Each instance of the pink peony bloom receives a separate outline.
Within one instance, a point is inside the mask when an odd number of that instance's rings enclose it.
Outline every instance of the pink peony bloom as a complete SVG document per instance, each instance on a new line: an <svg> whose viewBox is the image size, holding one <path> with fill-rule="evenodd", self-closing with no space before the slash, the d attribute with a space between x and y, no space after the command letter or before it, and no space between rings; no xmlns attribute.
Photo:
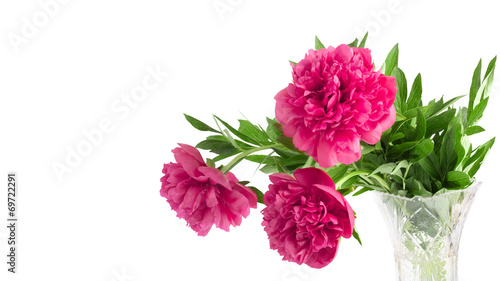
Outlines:
<svg viewBox="0 0 500 281"><path fill-rule="evenodd" d="M180 144L173 151L177 163L165 164L163 170L164 175L161 179L162 185L160 195L166 198L172 209L176 211L178 217L186 220L188 225L201 236L206 236L214 223L217 228L229 231L229 226L240 226L243 217L248 217L251 208L256 208L257 202L257 195L249 188L239 183L238 179L231 173L223 174L220 170L207 166L198 150L190 145Z"/></svg>
<svg viewBox="0 0 500 281"><path fill-rule="evenodd" d="M293 82L275 96L277 102L275 110L277 120L283 125L283 130L285 135L292 138L295 146L300 150L304 151L323 167L332 167L338 162L350 165L361 157L360 139L372 145L380 140L382 132L390 128L395 121L396 113L393 105L397 89L394 77L384 75L379 71L374 73L370 50L362 48L352 48L346 45L341 45L336 48L330 46L326 49L311 50L295 67L292 63L293 73Z"/></svg>
<svg viewBox="0 0 500 281"><path fill-rule="evenodd" d="M296 170L293 177L286 174L276 174L270 175L271 184L263 199L266 206L262 211L265 219L262 223L270 241L270 247L277 250L284 260L295 262L299 264L305 263L314 268L321 268L329 264L334 258L337 252L340 237L349 238L352 234L354 226L354 212L346 200L335 188L334 181L323 171L316 168L305 168Z"/></svg>

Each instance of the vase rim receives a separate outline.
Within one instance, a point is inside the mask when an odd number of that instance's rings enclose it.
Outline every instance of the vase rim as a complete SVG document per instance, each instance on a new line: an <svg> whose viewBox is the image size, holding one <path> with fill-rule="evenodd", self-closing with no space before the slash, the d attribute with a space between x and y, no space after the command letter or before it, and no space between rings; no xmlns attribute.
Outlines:
<svg viewBox="0 0 500 281"><path fill-rule="evenodd" d="M436 196L434 195L430 197L415 196L411 198L399 195L395 195L391 193L376 191L378 190L374 190L375 193L378 194L387 196L404 200L411 201L426 201L433 200L440 197L462 192L474 190L478 188L478 187L482 185L482 182L477 180L474 178L472 183L467 187L463 189L453 190L448 191L444 193L440 194Z"/></svg>

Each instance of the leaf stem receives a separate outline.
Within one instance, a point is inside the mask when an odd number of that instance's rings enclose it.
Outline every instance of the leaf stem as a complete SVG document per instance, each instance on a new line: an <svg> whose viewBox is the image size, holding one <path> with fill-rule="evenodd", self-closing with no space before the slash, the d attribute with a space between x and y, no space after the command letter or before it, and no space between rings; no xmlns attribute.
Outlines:
<svg viewBox="0 0 500 281"><path fill-rule="evenodd" d="M274 148L280 148L284 147L283 145L279 144L270 144L272 145L267 145L259 147L256 147L242 152L235 157L226 165L220 170L225 174L230 171L233 167L247 156L253 153L263 150Z"/></svg>
<svg viewBox="0 0 500 281"><path fill-rule="evenodd" d="M373 178L374 179L383 187L390 193L390 188L386 181L384 180L380 177L376 175L369 175L371 174L370 172L358 170L350 173L346 175L334 184L336 184L336 186L340 186L350 178L360 175L366 175L368 179L369 178Z"/></svg>
<svg viewBox="0 0 500 281"><path fill-rule="evenodd" d="M351 178L355 176L362 175L369 175L370 173L366 171L361 171L357 170L359 171L354 171L350 173L347 174L335 183L336 186L340 186L350 178Z"/></svg>
<svg viewBox="0 0 500 281"><path fill-rule="evenodd" d="M302 167L303 168L313 167L314 165L314 161L313 157L309 157L305 163Z"/></svg>
<svg viewBox="0 0 500 281"><path fill-rule="evenodd" d="M411 163L409 163L407 168L406 169L405 173L403 177L403 190L406 190L406 188L405 184L406 178L408 174L409 170L411 166Z"/></svg>

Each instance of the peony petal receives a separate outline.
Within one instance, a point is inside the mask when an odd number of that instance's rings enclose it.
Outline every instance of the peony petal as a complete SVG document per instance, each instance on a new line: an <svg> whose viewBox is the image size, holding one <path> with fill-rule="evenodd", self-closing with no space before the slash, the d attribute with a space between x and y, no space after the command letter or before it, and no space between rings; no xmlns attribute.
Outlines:
<svg viewBox="0 0 500 281"><path fill-rule="evenodd" d="M333 58L338 61L342 63L347 64L351 59L353 55L353 54L351 49L352 48L345 44L341 44L336 48L335 49L333 53Z"/></svg>
<svg viewBox="0 0 500 281"><path fill-rule="evenodd" d="M358 151L346 150L338 151L337 154L338 160L340 163L348 165L353 163L357 161L361 158L362 154L361 149L356 150Z"/></svg>
<svg viewBox="0 0 500 281"><path fill-rule="evenodd" d="M380 121L380 125L382 129L382 131L385 131L391 127L394 123L396 119L396 111L394 105L392 105L389 109L388 114L385 115Z"/></svg>
<svg viewBox="0 0 500 281"><path fill-rule="evenodd" d="M210 183L214 185L219 184L226 188L230 190L232 189L230 184L228 180L225 175L221 171L216 168L209 167L205 166L201 167L197 169L206 177L207 177L210 182Z"/></svg>
<svg viewBox="0 0 500 281"><path fill-rule="evenodd" d="M374 145L380 140L382 132L383 132L382 128L380 124L376 124L376 126L372 129L374 130L364 132L361 136L361 139L367 143L373 145Z"/></svg>
<svg viewBox="0 0 500 281"><path fill-rule="evenodd" d="M321 250L312 254L310 258L306 261L306 264L313 268L319 269L324 267L330 263L335 257L337 253L338 249L338 239L337 242L334 247L330 248L331 247L321 249Z"/></svg>
<svg viewBox="0 0 500 281"><path fill-rule="evenodd" d="M216 195L215 188L212 186L208 189L206 197L205 202L207 206L207 207L211 208L217 205L218 203L218 201Z"/></svg>
<svg viewBox="0 0 500 281"><path fill-rule="evenodd" d="M321 138L318 142L317 150L315 159L321 167L326 168L328 168L336 165L338 161L337 158L335 146L328 141L328 140Z"/></svg>
<svg viewBox="0 0 500 281"><path fill-rule="evenodd" d="M172 150L172 151L177 162L181 164L184 170L192 177L199 177L203 175L198 171L198 167L206 165L204 164L206 163L202 162L201 162L192 155L188 153L183 149L179 147ZM200 178L200 179L197 180L204 180Z"/></svg>
<svg viewBox="0 0 500 281"><path fill-rule="evenodd" d="M199 151L194 147L190 145L179 143L177 144L187 153L197 160L200 164L200 165L205 164L204 160Z"/></svg>
<svg viewBox="0 0 500 281"><path fill-rule="evenodd" d="M244 185L236 183L237 182L231 182L232 189L235 190L243 195L248 201L247 205L248 204L250 208L257 208L257 196L255 192L251 189ZM246 215L243 216L246 217Z"/></svg>
<svg viewBox="0 0 500 281"><path fill-rule="evenodd" d="M344 224L343 227L344 232L343 230L342 236L345 238L350 238L352 235L354 229L355 223L355 217L354 212L350 205L344 197L344 203L347 211L348 219L347 217L348 220L346 221L347 225Z"/></svg>
<svg viewBox="0 0 500 281"><path fill-rule="evenodd" d="M317 137L315 133L308 129L304 129L296 132L293 136L293 140L294 146L295 146L300 150L304 151L309 149L309 148L313 147L316 141Z"/></svg>
<svg viewBox="0 0 500 281"><path fill-rule="evenodd" d="M317 185L321 185L331 187L335 190L335 186L333 181L328 174L324 171L316 168L311 167L307 168L297 169L293 174L295 178L300 184L304 186L311 187Z"/></svg>

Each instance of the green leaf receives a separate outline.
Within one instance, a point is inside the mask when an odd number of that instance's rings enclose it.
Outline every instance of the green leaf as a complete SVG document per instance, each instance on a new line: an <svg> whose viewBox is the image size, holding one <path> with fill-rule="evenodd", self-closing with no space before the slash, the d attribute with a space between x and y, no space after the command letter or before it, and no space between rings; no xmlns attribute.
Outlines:
<svg viewBox="0 0 500 281"><path fill-rule="evenodd" d="M426 133L426 120L424 116L420 110L418 110L418 113L416 121L416 140L421 140L425 137Z"/></svg>
<svg viewBox="0 0 500 281"><path fill-rule="evenodd" d="M471 126L475 124L481 118L486 107L489 99L489 97L484 98L486 99L480 101L478 105L473 109L468 119L468 125Z"/></svg>
<svg viewBox="0 0 500 281"><path fill-rule="evenodd" d="M360 238L359 234L356 228L357 227L354 227L352 235L359 243L362 247L362 242Z"/></svg>
<svg viewBox="0 0 500 281"><path fill-rule="evenodd" d="M268 125L266 129L266 132L268 136L271 140L276 140L277 137L282 134L282 130L281 133L276 126L277 121L274 119L266 118Z"/></svg>
<svg viewBox="0 0 500 281"><path fill-rule="evenodd" d="M408 119L411 119L417 117L418 113L418 111L421 111L423 113L427 111L428 107L428 106L422 106L414 108L413 108L406 111L402 114Z"/></svg>
<svg viewBox="0 0 500 281"><path fill-rule="evenodd" d="M435 152L431 151L427 156L422 159L420 159L418 163L419 163L422 169L430 176L435 179L441 179L441 175L440 172L441 170L439 164L439 160L438 160Z"/></svg>
<svg viewBox="0 0 500 281"><path fill-rule="evenodd" d="M369 176L371 176L377 173L386 174L388 174L392 172L396 166L396 164L392 162L388 162L390 163L386 163L380 166L372 172Z"/></svg>
<svg viewBox="0 0 500 281"><path fill-rule="evenodd" d="M226 122L214 115L214 117L226 127L232 133L242 140L249 143L257 145L259 145L259 143L251 138L242 133L235 129Z"/></svg>
<svg viewBox="0 0 500 281"><path fill-rule="evenodd" d="M392 71L391 76L393 76L396 78L397 88L397 92L395 98L394 104L397 111L398 112L405 112L407 107L406 103L407 97L407 81L405 75L402 70L395 66Z"/></svg>
<svg viewBox="0 0 500 281"><path fill-rule="evenodd" d="M228 141L236 148L240 149L241 150L240 146L236 143L236 141L232 136L227 129L224 129L223 132L224 132L224 136L227 140Z"/></svg>
<svg viewBox="0 0 500 281"><path fill-rule="evenodd" d="M478 125L474 126L473 126L466 128L465 133L469 136L485 131L485 129L480 126L476 126Z"/></svg>
<svg viewBox="0 0 500 281"><path fill-rule="evenodd" d="M289 60L289 62L295 66L297 65L297 63L293 61Z"/></svg>
<svg viewBox="0 0 500 281"><path fill-rule="evenodd" d="M403 168L408 170L410 165L407 160L403 160L401 161L400 161L390 174L392 175L396 175L402 178L403 178L403 176L401 170Z"/></svg>
<svg viewBox="0 0 500 281"><path fill-rule="evenodd" d="M415 163L426 157L433 151L434 147L434 143L432 139L424 139L423 141L416 145L414 149L411 151L410 162Z"/></svg>
<svg viewBox="0 0 500 281"><path fill-rule="evenodd" d="M353 194L353 196L357 196L362 194L368 191L374 190L374 189L366 187L363 187L362 189Z"/></svg>
<svg viewBox="0 0 500 281"><path fill-rule="evenodd" d="M310 157L304 154L297 154L290 157L284 158L281 159L281 161L286 167L293 166L303 166L308 159Z"/></svg>
<svg viewBox="0 0 500 281"><path fill-rule="evenodd" d="M348 171L349 167L348 165L340 164L337 165L331 168L326 169L326 173L330 176L334 183L340 180L345 174Z"/></svg>
<svg viewBox="0 0 500 281"><path fill-rule="evenodd" d="M296 151L298 152L299 150L295 147L293 143L293 139L289 137L283 136L285 135L281 135L276 138L276 141L282 144L287 148L291 150Z"/></svg>
<svg viewBox="0 0 500 281"><path fill-rule="evenodd" d="M405 137L405 134L401 132L397 132L399 133L396 133L392 135L391 134L390 141L391 143L399 139L401 139Z"/></svg>
<svg viewBox="0 0 500 281"><path fill-rule="evenodd" d="M245 161L246 160L260 164L264 163L265 160L269 158L267 155L249 155L245 157Z"/></svg>
<svg viewBox="0 0 500 281"><path fill-rule="evenodd" d="M367 191L375 190L381 192L387 192L387 190L381 186L368 184L363 184L355 183L352 185L359 187L363 187L363 188L354 194L353 195L353 196L357 196Z"/></svg>
<svg viewBox="0 0 500 281"><path fill-rule="evenodd" d="M252 124L250 121L246 120L238 120L240 124L238 131L242 134L254 140L259 144L262 145L266 145L270 143L266 132L265 132L257 126Z"/></svg>
<svg viewBox="0 0 500 281"><path fill-rule="evenodd" d="M290 174L290 172L281 162L278 157L271 157L273 158L275 162L275 166L276 166L279 173L283 173Z"/></svg>
<svg viewBox="0 0 500 281"><path fill-rule="evenodd" d="M274 163L272 164L268 164L261 168L260 171L265 174L270 174L279 172L278 171L278 170L275 164Z"/></svg>
<svg viewBox="0 0 500 281"><path fill-rule="evenodd" d="M300 155L301 154L297 152L284 149L282 149L274 147L274 148L271 149L278 154L280 156L284 158L289 158L298 155ZM308 156L304 155L305 158L307 159Z"/></svg>
<svg viewBox="0 0 500 281"><path fill-rule="evenodd" d="M315 49L317 50L321 49L325 49L325 47L321 42L317 36L315 36Z"/></svg>
<svg viewBox="0 0 500 281"><path fill-rule="evenodd" d="M411 142L406 142L399 144L393 146L393 147L389 149L388 155L395 159L402 155L405 152L411 149L416 146L419 142L420 141L409 141Z"/></svg>
<svg viewBox="0 0 500 281"><path fill-rule="evenodd" d="M426 189L425 188L421 182L414 178L410 178L405 180L405 185L407 189L408 189L410 194L417 196L426 197L431 197L432 193Z"/></svg>
<svg viewBox="0 0 500 281"><path fill-rule="evenodd" d="M448 125L454 117L456 112L456 109L450 109L436 116L431 117L427 121L426 138L428 138L432 136L432 135L442 131L447 128Z"/></svg>
<svg viewBox="0 0 500 281"><path fill-rule="evenodd" d="M474 71L471 83L469 94L469 101L468 106L467 119L470 120L470 116L472 113L472 111L479 102L481 97L480 95L478 98L477 94L481 84L481 70L482 60L480 59L478 64L475 70Z"/></svg>
<svg viewBox="0 0 500 281"><path fill-rule="evenodd" d="M422 102L421 100L422 92L422 84L421 77L420 73L419 73L413 82L409 97L408 98L407 108L409 109L414 108L421 106Z"/></svg>
<svg viewBox="0 0 500 281"><path fill-rule="evenodd" d="M489 96L489 93L492 87L492 85L494 81L494 73L497 56L496 56L489 62L485 75L485 77L479 90L477 91L482 94L481 99L484 99Z"/></svg>
<svg viewBox="0 0 500 281"><path fill-rule="evenodd" d="M185 114L184 113L185 118L192 126L198 130L203 131L210 131L212 132L221 134L221 132L212 128L201 121L189 115Z"/></svg>
<svg viewBox="0 0 500 281"><path fill-rule="evenodd" d="M349 187L341 189L337 189L337 190L341 195L345 197L346 196L355 190L357 188L354 186L349 186Z"/></svg>
<svg viewBox="0 0 500 281"><path fill-rule="evenodd" d="M471 179L467 173L459 171L449 171L446 175L446 181L445 179L446 188L450 189L453 188L459 188L461 189L466 187L471 183Z"/></svg>
<svg viewBox="0 0 500 281"><path fill-rule="evenodd" d="M346 44L350 47L357 47L358 41L357 37L356 39L355 37L354 41L348 44Z"/></svg>
<svg viewBox="0 0 500 281"><path fill-rule="evenodd" d="M232 144L227 141L224 141L207 139L202 141L195 146L200 149L209 150L214 153L222 155L231 155L236 153L240 151L232 145Z"/></svg>
<svg viewBox="0 0 500 281"><path fill-rule="evenodd" d="M381 145L380 147L380 142L378 142L374 145L371 145L364 142L361 142L362 155L363 154L367 154L372 152L376 150L382 150Z"/></svg>
<svg viewBox="0 0 500 281"><path fill-rule="evenodd" d="M264 204L263 199L264 195L260 190L255 187L251 186L246 186L249 188L253 190L257 196L257 202L263 204Z"/></svg>
<svg viewBox="0 0 500 281"><path fill-rule="evenodd" d="M365 48L365 44L368 36L368 32L366 32L364 36L358 46L358 48Z"/></svg>
<svg viewBox="0 0 500 281"><path fill-rule="evenodd" d="M453 152L455 144L455 139L453 136L453 128L452 128L450 129L449 129L445 132L441 146L439 150L439 156L441 171L442 171L444 175L449 169L450 164L452 161L453 156L454 158Z"/></svg>
<svg viewBox="0 0 500 281"><path fill-rule="evenodd" d="M459 163L465 154L465 149L462 147L461 142L462 132L463 128L461 123L455 124L446 131L440 149L440 164L442 175L445 175L447 171L453 170Z"/></svg>
<svg viewBox="0 0 500 281"><path fill-rule="evenodd" d="M429 103L429 107L427 111L426 111L424 115L428 118L433 117L441 112L457 101L465 96L466 95L461 95L463 96L458 96L449 100L445 103L443 101L443 96L439 101L435 102L434 100L430 102Z"/></svg>
<svg viewBox="0 0 500 281"><path fill-rule="evenodd" d="M497 56L495 56L489 63L485 74L485 78L483 80L483 84L484 82L490 74L491 73L495 72L494 71L497 58Z"/></svg>
<svg viewBox="0 0 500 281"><path fill-rule="evenodd" d="M336 188L345 189L351 187L359 178L359 176L354 176L348 179L339 187Z"/></svg>
<svg viewBox="0 0 500 281"><path fill-rule="evenodd" d="M209 168L210 167L214 168L215 166L215 161L212 160L214 159L207 158L206 160L206 164Z"/></svg>
<svg viewBox="0 0 500 281"><path fill-rule="evenodd" d="M495 141L495 137L478 147L475 152L470 159L469 159L464 167L465 167L464 171L468 173L471 178L476 174L483 162L494 143Z"/></svg>
<svg viewBox="0 0 500 281"><path fill-rule="evenodd" d="M402 197L407 197L408 191L406 190L398 190L397 196L398 195Z"/></svg>
<svg viewBox="0 0 500 281"><path fill-rule="evenodd" d="M395 119L396 123L398 121L403 121L407 119L407 117L402 114L401 114L397 112L396 115L396 121ZM396 110L399 110L397 107Z"/></svg>
<svg viewBox="0 0 500 281"><path fill-rule="evenodd" d="M388 55L385 61L385 71L384 73L386 76L390 76L394 68L398 66L398 61L399 51L398 44L396 44L391 50Z"/></svg>

